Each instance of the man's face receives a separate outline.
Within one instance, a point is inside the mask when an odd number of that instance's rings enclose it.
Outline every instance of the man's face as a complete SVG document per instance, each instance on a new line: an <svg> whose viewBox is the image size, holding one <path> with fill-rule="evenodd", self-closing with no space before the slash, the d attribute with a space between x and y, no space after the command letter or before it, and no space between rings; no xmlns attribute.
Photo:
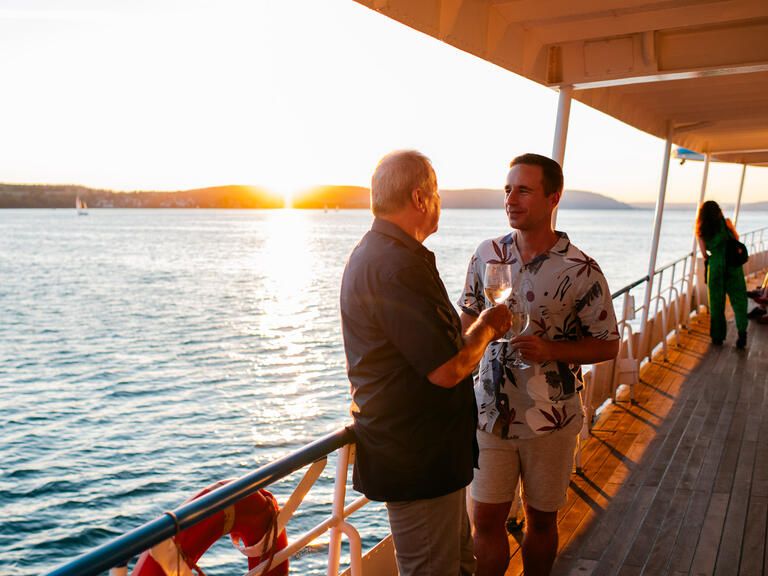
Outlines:
<svg viewBox="0 0 768 576"><path fill-rule="evenodd" d="M427 214L426 212L428 234L432 234L437 231L441 208L441 198L438 191L436 183L433 191L432 189L432 195L425 200L427 208Z"/></svg>
<svg viewBox="0 0 768 576"><path fill-rule="evenodd" d="M535 230L550 226L552 212L557 203L558 194L552 194L546 197L543 185L543 174L540 166L523 164L518 164L509 171L505 188L505 208L511 228L524 231Z"/></svg>

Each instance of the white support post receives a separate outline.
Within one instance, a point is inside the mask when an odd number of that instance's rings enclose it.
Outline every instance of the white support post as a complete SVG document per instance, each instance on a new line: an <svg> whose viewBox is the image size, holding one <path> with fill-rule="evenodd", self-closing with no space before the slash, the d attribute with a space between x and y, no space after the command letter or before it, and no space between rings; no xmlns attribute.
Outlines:
<svg viewBox="0 0 768 576"><path fill-rule="evenodd" d="M742 198L746 169L747 165L743 163L738 195L737 200L735 207L733 221L734 227L737 227L738 223L738 218L740 213L740 209Z"/></svg>
<svg viewBox="0 0 768 576"><path fill-rule="evenodd" d="M654 229L652 238L648 269L648 281L646 286L640 332L640 344L638 354L639 361L646 356L651 357L650 340L647 329L648 325L655 269L663 215L669 168L671 145L671 130L668 130L668 136L665 142L664 157L658 198L656 204L654 222Z"/></svg>
<svg viewBox="0 0 768 576"><path fill-rule="evenodd" d="M686 324L691 308L691 304L693 300L694 290L693 281L697 276L696 272L698 265L698 245L696 232L694 228L692 243L692 260L689 272L688 283L688 294L687 303ZM710 153L706 153L699 198L697 208L701 206L705 198L708 180L708 174L711 157Z"/></svg>
<svg viewBox="0 0 768 576"><path fill-rule="evenodd" d="M339 570L341 546L342 524L344 521L344 512L346 493L346 485L351 451L354 445L347 445L339 450L338 457L334 490L334 498L332 506L332 516L333 524L330 531L330 537L328 559L327 576L337 576Z"/></svg>
<svg viewBox="0 0 768 576"><path fill-rule="evenodd" d="M552 158L556 161L563 167L571 105L572 95L573 90L572 86L562 86L559 93L557 117L552 150ZM557 207L552 213L552 226L555 228L557 217Z"/></svg>

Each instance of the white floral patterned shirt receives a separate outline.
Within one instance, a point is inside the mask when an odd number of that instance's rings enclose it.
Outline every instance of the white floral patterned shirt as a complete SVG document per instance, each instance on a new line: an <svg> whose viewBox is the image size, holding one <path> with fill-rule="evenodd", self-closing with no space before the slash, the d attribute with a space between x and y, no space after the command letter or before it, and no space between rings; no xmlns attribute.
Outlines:
<svg viewBox="0 0 768 576"><path fill-rule="evenodd" d="M481 242L469 263L464 291L457 303L465 313L474 316L493 304L484 297L483 275L486 263L497 262L511 264L514 283L520 296L527 302L530 319L523 335L536 335L548 340L576 340L586 336L613 341L619 338L611 297L606 280L597 263L571 243L565 233L557 232L559 239L551 249L523 265L517 245L515 231L503 236ZM530 438L563 428L582 412L581 402L577 392L583 388L581 366L552 361L540 364L527 360L528 368L513 367L513 346L504 342L492 342L485 351L475 378L475 391L479 414L479 428L505 438Z"/></svg>

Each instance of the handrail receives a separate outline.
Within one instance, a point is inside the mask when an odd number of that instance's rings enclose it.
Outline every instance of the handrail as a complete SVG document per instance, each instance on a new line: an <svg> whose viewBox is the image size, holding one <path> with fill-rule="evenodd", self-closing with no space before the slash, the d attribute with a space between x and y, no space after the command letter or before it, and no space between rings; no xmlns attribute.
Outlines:
<svg viewBox="0 0 768 576"><path fill-rule="evenodd" d="M684 261L688 258L694 254L692 252L688 252L676 260L656 269L654 275L662 272L669 268L674 266L679 263Z"/></svg>
<svg viewBox="0 0 768 576"><path fill-rule="evenodd" d="M649 280L649 275L646 275L641 278L611 294L612 299L615 299L622 295L626 292ZM658 268L654 271L654 275L662 272L694 255L693 251L687 253L675 260L663 266ZM768 226L744 232L741 236L745 244L749 243L748 236L753 236L768 230ZM762 238L757 241L762 242Z"/></svg>
<svg viewBox="0 0 768 576"><path fill-rule="evenodd" d="M639 285L649 280L649 276L647 275L628 285L613 293L610 298L615 299L629 291Z"/></svg>
<svg viewBox="0 0 768 576"><path fill-rule="evenodd" d="M96 576L113 567L123 565L136 555L173 536L178 532L226 508L266 486L322 458L340 448L355 441L351 429L343 428L327 435L282 458L270 463L172 511L176 521L167 513L53 570L48 576Z"/></svg>
<svg viewBox="0 0 768 576"><path fill-rule="evenodd" d="M764 227L759 228L742 233L742 236L751 235L761 232L768 231L768 226L764 226Z"/></svg>
<svg viewBox="0 0 768 576"><path fill-rule="evenodd" d="M646 282L650 279L649 275L646 275L641 278L623 287L617 291L611 294L611 298L615 299L632 289L645 282ZM676 260L669 263L655 270L654 275L661 273L692 256L693 253L689 252Z"/></svg>

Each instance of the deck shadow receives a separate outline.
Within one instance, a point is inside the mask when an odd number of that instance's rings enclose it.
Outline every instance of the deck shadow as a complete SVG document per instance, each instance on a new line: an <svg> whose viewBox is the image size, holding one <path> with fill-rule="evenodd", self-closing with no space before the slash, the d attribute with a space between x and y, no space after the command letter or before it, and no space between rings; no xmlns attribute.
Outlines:
<svg viewBox="0 0 768 576"><path fill-rule="evenodd" d="M642 384L636 387L637 405L612 404L603 411L582 451L583 474L573 477L568 490L568 503L558 514L560 545L553 575L679 575L693 573L721 575L768 573L767 543L768 533L768 380L765 376L768 329L759 331L750 325L750 347L745 354L728 353L727 348L713 352L708 339L695 337L708 329L708 317L699 315L691 331L680 335L681 346L669 349L670 362L650 362L641 369ZM512 557L506 575L522 575L522 561L516 539L510 539Z"/></svg>

